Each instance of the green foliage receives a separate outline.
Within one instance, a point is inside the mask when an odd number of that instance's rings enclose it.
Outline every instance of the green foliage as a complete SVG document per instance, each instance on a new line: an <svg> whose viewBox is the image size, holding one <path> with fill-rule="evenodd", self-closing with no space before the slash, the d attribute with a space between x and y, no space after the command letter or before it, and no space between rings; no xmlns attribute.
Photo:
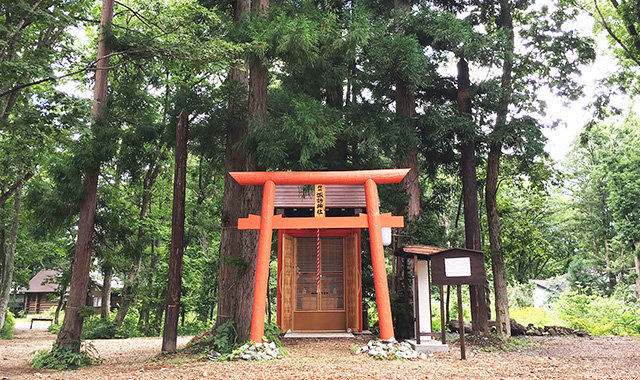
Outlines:
<svg viewBox="0 0 640 380"><path fill-rule="evenodd" d="M54 345L51 350L41 350L37 351L36 355L31 362L32 369L37 369L69 370L83 368L90 365L100 365L104 360L99 357L94 347L89 343L84 343L80 351L76 353L65 347Z"/></svg>
<svg viewBox="0 0 640 380"><path fill-rule="evenodd" d="M531 283L528 282L524 283L519 283L513 286L508 286L508 301L510 308L522 308L531 307L533 300L532 298L535 285Z"/></svg>
<svg viewBox="0 0 640 380"><path fill-rule="evenodd" d="M85 318L83 324L82 339L88 340L93 339L113 339L117 337L123 337L121 336L117 336L117 331L118 329L115 324L111 321L102 319L97 316L93 316L88 318Z"/></svg>
<svg viewBox="0 0 640 380"><path fill-rule="evenodd" d="M582 329L588 331L592 335L632 335L636 336L640 335L640 308L637 304L624 301L613 296L609 297L605 297L597 295L590 295L580 291L572 291L559 298L554 307L560 319L566 321L569 327L576 329Z"/></svg>
<svg viewBox="0 0 640 380"><path fill-rule="evenodd" d="M264 335L263 337L266 342L274 342L278 348L283 348L282 343L280 337L282 332L277 324L271 323L265 323L264 328Z"/></svg>
<svg viewBox="0 0 640 380"><path fill-rule="evenodd" d="M195 335L204 331L211 330L212 326L212 322L205 322L199 319L200 315L194 315L196 313L189 313L193 315L188 317L183 326L181 322L178 326L178 336ZM199 317L194 319L194 316Z"/></svg>
<svg viewBox="0 0 640 380"><path fill-rule="evenodd" d="M231 353L240 346L237 341L237 334L232 319L219 326L214 333L208 336L208 338L213 349L217 352L222 355L226 355Z"/></svg>
<svg viewBox="0 0 640 380"><path fill-rule="evenodd" d="M61 324L56 324L54 323L47 327L47 331L51 333L56 335L59 334L60 331L62 326Z"/></svg>
<svg viewBox="0 0 640 380"><path fill-rule="evenodd" d="M13 331L15 326L15 318L13 314L9 311L8 310L5 320L4 325L0 331L0 339L12 339L14 335Z"/></svg>
<svg viewBox="0 0 640 380"><path fill-rule="evenodd" d="M246 147L261 165L269 168L280 169L293 165L301 169L314 170L321 169L319 165L323 160L319 158L335 144L337 132L343 127L343 121L339 113L326 107L319 101L305 94L295 95L281 89L273 89L269 95L269 107L272 113L265 128L258 128L249 136L246 142Z"/></svg>

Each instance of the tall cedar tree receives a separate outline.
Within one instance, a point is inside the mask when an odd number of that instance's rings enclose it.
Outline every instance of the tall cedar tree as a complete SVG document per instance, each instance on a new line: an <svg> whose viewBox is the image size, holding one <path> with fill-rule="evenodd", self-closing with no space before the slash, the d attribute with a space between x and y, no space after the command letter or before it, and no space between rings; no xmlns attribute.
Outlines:
<svg viewBox="0 0 640 380"><path fill-rule="evenodd" d="M500 160L502 153L502 140L498 141L490 141L487 165L485 196L485 202L489 234L492 267L495 297L496 323L496 330L499 335L508 339L511 335L511 330L508 304L506 274L504 259L502 253L502 243L500 233L500 224L497 206L497 197ZM505 128L512 89L512 74L514 55L514 35L512 15L509 0L500 0L500 12L499 27L504 29L508 38L504 54L501 85L501 95L499 99L495 130L499 131Z"/></svg>
<svg viewBox="0 0 640 380"><path fill-rule="evenodd" d="M241 186L229 176L229 172L240 171L255 171L257 167L254 161L239 145L251 131L264 123L266 116L267 71L260 58L254 55L250 61L250 78L241 66L231 67L228 79L231 92L228 106L227 127L227 139L225 155L225 182L222 209L222 221L217 319L213 329L229 321L233 321L239 340L246 340L250 330L258 237L258 231L238 231L237 226L238 218L259 213L263 189L259 186ZM268 0L236 0L233 4L233 19L239 28L250 15L251 9L267 12ZM247 87L249 95L247 100Z"/></svg>
<svg viewBox="0 0 640 380"><path fill-rule="evenodd" d="M460 166L462 185L463 211L465 224L465 245L467 249L481 250L477 184L476 161L475 150L476 144L474 134L465 133L461 136L460 149L461 153ZM485 286L473 285L470 288L470 298L472 314L473 330L482 334L489 334L487 302L485 298ZM457 63L458 75L458 107L459 115L465 117L471 117L472 108L470 90L469 67L467 62L462 56Z"/></svg>
<svg viewBox="0 0 640 380"><path fill-rule="evenodd" d="M399 162L399 167L410 168L410 171L401 183L402 192L409 201L398 205L398 213L406 217L407 227L411 229L412 224L418 220L421 212L420 203L420 193L418 158L417 147L413 147ZM392 292L397 292L402 284L403 290L403 304L406 312L399 314L404 319L396 321L396 332L399 338L405 338L410 336L409 331L413 325L410 303L409 276L407 269L407 259L394 256L392 270ZM395 102L397 115L411 125L415 124L413 120L415 115L416 105L415 89L402 77L398 76L395 85ZM411 0L394 0L394 8L399 14L401 18L408 18L411 11ZM399 247L408 242L401 236L397 236L395 245Z"/></svg>
<svg viewBox="0 0 640 380"><path fill-rule="evenodd" d="M81 307L85 305L88 285L96 208L98 179L100 170L100 163L96 161L85 175L83 181L84 198L82 202L79 216L77 238L68 301L64 321L56 341L57 345L79 352L83 321L83 316L79 313ZM106 37L106 31L113 18L114 0L103 0L100 27L100 38L98 46L98 56L94 93L93 115L95 124L99 125L103 120L103 114L107 99L107 86L109 59L109 48Z"/></svg>

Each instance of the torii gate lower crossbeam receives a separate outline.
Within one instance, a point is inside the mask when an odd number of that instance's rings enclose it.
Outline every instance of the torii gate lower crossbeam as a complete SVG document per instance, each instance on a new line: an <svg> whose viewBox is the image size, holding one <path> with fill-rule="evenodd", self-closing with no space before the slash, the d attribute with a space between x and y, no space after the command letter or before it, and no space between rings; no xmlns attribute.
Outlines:
<svg viewBox="0 0 640 380"><path fill-rule="evenodd" d="M241 185L263 185L263 197L259 228L259 235L250 340L261 344L264 333L264 326L269 270L269 263L274 217L275 187L279 184L299 185L316 184L330 185L335 184L363 184L365 192L367 215L377 308L378 308L381 339L388 341L393 340L394 336L381 229L383 227L402 227L400 221L387 217L382 217L379 210L377 183L399 183L411 169L388 169L380 170L325 172L234 172L228 173ZM329 228L331 218L317 218L317 223L306 223L315 228ZM247 220L244 224L245 228L256 228L255 223L251 223ZM256 219L254 215L247 219Z"/></svg>

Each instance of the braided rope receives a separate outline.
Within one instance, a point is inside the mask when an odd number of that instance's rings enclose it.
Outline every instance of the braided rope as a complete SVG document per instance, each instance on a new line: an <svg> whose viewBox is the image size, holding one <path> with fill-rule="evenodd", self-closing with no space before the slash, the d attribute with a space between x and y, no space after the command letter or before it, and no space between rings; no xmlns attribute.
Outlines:
<svg viewBox="0 0 640 380"><path fill-rule="evenodd" d="M320 283L320 261L321 257L320 246L320 229L317 229L317 244L316 249L317 253L316 256L316 275L317 285L319 289Z"/></svg>

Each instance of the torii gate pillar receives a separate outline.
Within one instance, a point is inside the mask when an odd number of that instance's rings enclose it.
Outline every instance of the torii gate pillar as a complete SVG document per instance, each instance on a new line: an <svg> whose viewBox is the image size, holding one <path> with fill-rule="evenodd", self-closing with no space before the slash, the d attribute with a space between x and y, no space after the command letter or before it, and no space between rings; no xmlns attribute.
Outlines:
<svg viewBox="0 0 640 380"><path fill-rule="evenodd" d="M230 175L241 185L264 185L261 215L257 226L257 217L253 216L238 221L239 229L260 229L258 247L250 340L261 344L264 333L264 326L269 270L270 249L273 229L283 227L284 217L274 217L275 185L312 185L319 184L330 185L335 184L364 185L367 208L367 224L362 226L362 218L345 217L319 218L298 218L306 228L320 228L335 227L336 223L345 228L369 228L371 254L381 339L389 341L394 339L394 335L381 230L382 227L403 227L402 217L381 216L379 210L377 184L398 183L406 176L410 169L325 172L231 172Z"/></svg>

